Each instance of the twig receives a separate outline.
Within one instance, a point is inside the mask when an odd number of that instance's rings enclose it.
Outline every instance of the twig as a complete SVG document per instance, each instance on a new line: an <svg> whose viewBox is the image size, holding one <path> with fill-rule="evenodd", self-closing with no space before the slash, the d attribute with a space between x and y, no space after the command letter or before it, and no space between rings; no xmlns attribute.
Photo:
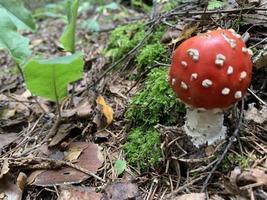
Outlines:
<svg viewBox="0 0 267 200"><path fill-rule="evenodd" d="M266 103L259 97L250 89L248 88L249 93L253 95L258 101L259 99L259 102L263 104L265 107L266 105Z"/></svg>
<svg viewBox="0 0 267 200"><path fill-rule="evenodd" d="M229 150L232 145L238 136L239 131L241 126L242 119L244 108L244 99L242 99L241 106L241 108L239 118L236 129L235 130L233 134L229 139L229 141L226 147L221 155L217 161L214 166L209 173L205 181L201 190L201 192L204 192L206 189L210 180L212 177L214 173L225 157Z"/></svg>
<svg viewBox="0 0 267 200"><path fill-rule="evenodd" d="M94 83L88 86L88 89L92 87L97 83L105 76L110 72L118 65L122 62L129 56L141 47L146 39L153 33L154 28L155 24L154 25L153 24L147 33L141 41L131 50L125 55L112 65L105 70Z"/></svg>
<svg viewBox="0 0 267 200"><path fill-rule="evenodd" d="M204 174L203 176L201 176L195 179L188 183L183 185L177 189L175 190L171 193L167 195L164 199L167 200L172 199L173 196L179 192L183 190L189 186L193 185L194 183L199 181L204 178Z"/></svg>
<svg viewBox="0 0 267 200"><path fill-rule="evenodd" d="M176 16L187 15L194 15L207 14L211 14L228 13L237 13L241 11L252 11L250 10L259 11L267 11L267 8L256 8L253 6L250 7L240 8L225 10L212 10L204 11L206 10L202 11L187 11L173 12L166 15L166 17Z"/></svg>

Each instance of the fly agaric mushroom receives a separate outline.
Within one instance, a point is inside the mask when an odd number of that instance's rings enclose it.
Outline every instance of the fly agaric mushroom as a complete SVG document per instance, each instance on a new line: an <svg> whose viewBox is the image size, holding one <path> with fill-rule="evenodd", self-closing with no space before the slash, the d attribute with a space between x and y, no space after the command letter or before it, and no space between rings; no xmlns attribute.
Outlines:
<svg viewBox="0 0 267 200"><path fill-rule="evenodd" d="M169 82L173 90L178 96L187 106L186 121L184 126L186 134L190 136L194 145L198 147L204 144L212 144L225 138L226 128L223 124L223 111L241 99L245 95L251 80L252 72L252 63L251 61L252 51L246 47L240 35L236 33L233 29L227 29L219 29L198 35L183 42L175 51L173 55L171 68L169 74Z"/></svg>

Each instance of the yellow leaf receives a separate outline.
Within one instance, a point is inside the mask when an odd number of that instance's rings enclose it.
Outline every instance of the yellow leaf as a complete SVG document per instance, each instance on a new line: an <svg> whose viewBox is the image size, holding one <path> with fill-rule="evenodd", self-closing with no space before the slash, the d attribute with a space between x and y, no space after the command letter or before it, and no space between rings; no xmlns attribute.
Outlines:
<svg viewBox="0 0 267 200"><path fill-rule="evenodd" d="M102 110L102 112L106 118L107 119L107 123L110 124L112 122L113 118L113 111L111 107L106 103L103 97L103 95L102 97L101 95L97 98L96 103L101 106Z"/></svg>
<svg viewBox="0 0 267 200"><path fill-rule="evenodd" d="M69 161L73 161L78 159L80 155L83 151L85 149L77 147L74 147L72 148L68 151L66 157L65 155L65 160Z"/></svg>
<svg viewBox="0 0 267 200"><path fill-rule="evenodd" d="M192 34L197 30L198 26L198 24L190 24L186 25L180 34L178 38L172 40L171 44L175 44L181 41L190 37L191 37Z"/></svg>

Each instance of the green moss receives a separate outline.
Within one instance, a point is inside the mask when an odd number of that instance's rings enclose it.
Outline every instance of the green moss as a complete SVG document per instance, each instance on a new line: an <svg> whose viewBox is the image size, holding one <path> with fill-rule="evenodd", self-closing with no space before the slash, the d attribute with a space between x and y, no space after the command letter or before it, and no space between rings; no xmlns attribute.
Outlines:
<svg viewBox="0 0 267 200"><path fill-rule="evenodd" d="M106 56L110 57L115 60L120 58L125 54L129 52L132 49L144 38L145 34L145 27L143 23L136 23L130 25L120 26L113 30L109 38L108 47L105 53Z"/></svg>
<svg viewBox="0 0 267 200"><path fill-rule="evenodd" d="M163 61L163 58L165 54L166 56L166 51L163 45L158 42L154 44L149 44L145 46L141 50L136 58L139 70L144 70L144 68L151 68L155 62L156 61Z"/></svg>
<svg viewBox="0 0 267 200"><path fill-rule="evenodd" d="M145 12L150 12L151 10L151 6L148 5L143 2L143 0L131 0L132 7L137 10L141 10Z"/></svg>
<svg viewBox="0 0 267 200"><path fill-rule="evenodd" d="M171 125L176 123L176 117L178 112L185 112L184 105L180 103L175 95L171 89L166 79L167 75L167 69L163 67L159 68L153 69L149 74L147 79L145 83L145 88L132 98L130 105L126 113L126 118L132 121L134 126L153 126L158 123L167 125Z"/></svg>
<svg viewBox="0 0 267 200"><path fill-rule="evenodd" d="M232 169L237 166L238 166L242 168L248 168L251 161L247 156L239 155L233 154L235 153L230 153L222 163L221 168L222 171L228 172L230 170L228 169Z"/></svg>
<svg viewBox="0 0 267 200"><path fill-rule="evenodd" d="M144 128L139 127L132 130L129 134L128 138L128 142L124 144L124 150L126 154L127 160L130 165L140 168L141 170L145 170L152 166L156 165L160 160L161 155L160 144L160 135L157 130L153 129L148 130Z"/></svg>

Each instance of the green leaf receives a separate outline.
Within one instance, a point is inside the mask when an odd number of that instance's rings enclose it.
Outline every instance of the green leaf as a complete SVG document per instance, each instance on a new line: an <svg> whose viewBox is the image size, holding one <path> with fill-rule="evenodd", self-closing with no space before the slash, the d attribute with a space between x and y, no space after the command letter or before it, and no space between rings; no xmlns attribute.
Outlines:
<svg viewBox="0 0 267 200"><path fill-rule="evenodd" d="M22 2L20 1L22 0L0 0L0 8L5 9L8 14L10 18L17 27L19 29L26 29L35 30L35 24L30 12L24 7Z"/></svg>
<svg viewBox="0 0 267 200"><path fill-rule="evenodd" d="M43 97L53 101L61 101L67 94L67 88L68 84L77 80L82 77L83 67L83 56L81 52L78 52L74 54L69 56L65 56L47 60L43 59L34 58L28 61L25 65L23 69L26 83L28 89L35 95Z"/></svg>
<svg viewBox="0 0 267 200"><path fill-rule="evenodd" d="M119 175L121 174L125 171L126 167L126 161L122 160L117 160L115 163L114 167L118 176Z"/></svg>
<svg viewBox="0 0 267 200"><path fill-rule="evenodd" d="M28 47L29 41L28 39L24 37L17 33L17 28L12 21L9 16L9 15L5 9L0 7L0 49L4 49L8 50L12 57L18 65L22 63L30 56L31 52Z"/></svg>
<svg viewBox="0 0 267 200"><path fill-rule="evenodd" d="M64 49L66 51L74 53L75 51L75 37L76 23L78 11L79 4L79 0L74 0L72 1L68 0L67 5L68 24L64 32L60 38L60 42Z"/></svg>
<svg viewBox="0 0 267 200"><path fill-rule="evenodd" d="M209 0L207 9L209 10L213 10L221 8L224 6L224 2L217 0Z"/></svg>

